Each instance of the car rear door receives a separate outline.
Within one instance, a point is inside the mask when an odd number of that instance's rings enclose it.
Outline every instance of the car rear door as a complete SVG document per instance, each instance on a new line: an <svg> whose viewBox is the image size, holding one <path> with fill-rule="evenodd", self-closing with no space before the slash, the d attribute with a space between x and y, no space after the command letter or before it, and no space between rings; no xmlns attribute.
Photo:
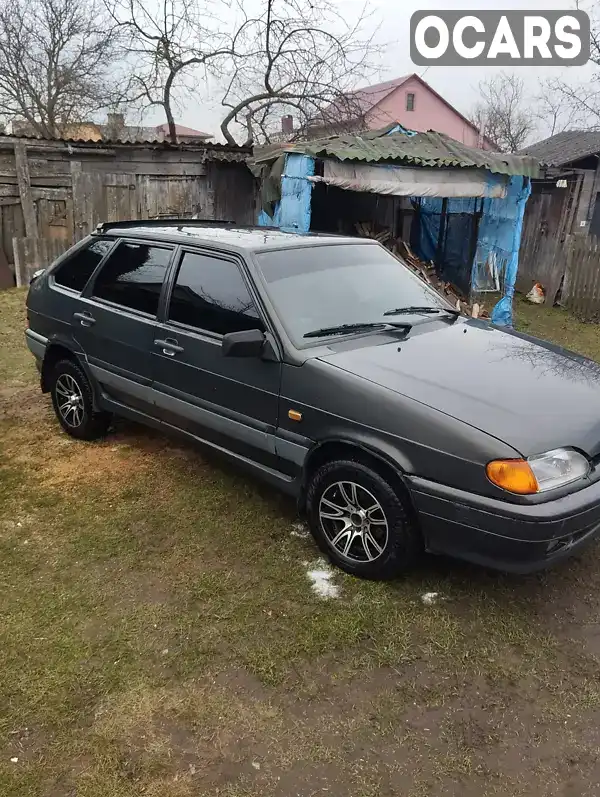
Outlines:
<svg viewBox="0 0 600 797"><path fill-rule="evenodd" d="M90 370L105 394L115 402L155 415L151 393L152 369L152 352L157 314L166 277L175 247L146 241L121 239L87 286L72 317L73 333L85 353Z"/></svg>
<svg viewBox="0 0 600 797"><path fill-rule="evenodd" d="M73 316L80 308L80 295L96 269L109 252L115 243L114 239L99 238L95 239L88 238L67 252L52 265L48 277L49 291L44 291L43 301L39 301L32 290L28 302L28 311L30 326L39 334L55 342L59 342L81 355L81 350L73 336Z"/></svg>
<svg viewBox="0 0 600 797"><path fill-rule="evenodd" d="M188 248L181 248L166 303L165 319L157 326L154 350L154 398L162 419L230 452L270 467L276 467L275 440L281 372L281 364L257 358L226 358L221 353L222 336L227 333L253 329L265 331L266 327L242 261L231 254Z"/></svg>

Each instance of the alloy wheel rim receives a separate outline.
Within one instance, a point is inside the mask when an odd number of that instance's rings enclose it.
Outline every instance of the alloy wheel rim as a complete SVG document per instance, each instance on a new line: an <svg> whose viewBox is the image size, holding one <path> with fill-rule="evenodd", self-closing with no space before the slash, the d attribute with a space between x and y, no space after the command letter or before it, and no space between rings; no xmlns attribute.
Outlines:
<svg viewBox="0 0 600 797"><path fill-rule="evenodd" d="M387 520L381 504L370 491L355 482L341 481L331 485L323 492L319 504L319 520L327 541L337 554L351 561L369 563L374 561L382 555L387 545L389 532Z"/></svg>
<svg viewBox="0 0 600 797"><path fill-rule="evenodd" d="M74 428L81 426L84 416L84 406L82 390L75 379L69 374L64 373L59 376L56 382L55 387L58 410L63 421L70 426Z"/></svg>

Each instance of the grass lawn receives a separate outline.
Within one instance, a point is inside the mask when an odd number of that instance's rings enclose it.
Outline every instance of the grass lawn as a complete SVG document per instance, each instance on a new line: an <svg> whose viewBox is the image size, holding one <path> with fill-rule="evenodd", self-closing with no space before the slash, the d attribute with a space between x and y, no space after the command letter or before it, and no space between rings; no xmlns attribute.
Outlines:
<svg viewBox="0 0 600 797"><path fill-rule="evenodd" d="M551 309L531 304L519 296L516 303L516 325L519 330L538 337L549 340L600 362L600 326L596 324L586 324L579 321L572 315L563 309L556 307Z"/></svg>
<svg viewBox="0 0 600 797"><path fill-rule="evenodd" d="M336 571L332 579L340 594L327 600L317 595L306 572L319 567L316 547L297 524L292 503L200 451L130 424L119 424L103 444L78 443L62 433L38 387L36 370L23 342L23 291L0 293L0 795L19 797L189 797L430 796L598 795L600 786L600 547L553 571L530 577L508 577L440 559L426 559L416 573L391 585L361 582ZM519 326L600 358L598 328L578 324L562 313L519 305ZM427 592L440 593L433 606L421 601Z"/></svg>

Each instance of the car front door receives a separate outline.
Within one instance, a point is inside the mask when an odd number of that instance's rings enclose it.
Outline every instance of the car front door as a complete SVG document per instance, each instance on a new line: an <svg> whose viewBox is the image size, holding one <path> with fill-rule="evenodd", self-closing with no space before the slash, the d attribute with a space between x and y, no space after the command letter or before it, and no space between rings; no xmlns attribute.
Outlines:
<svg viewBox="0 0 600 797"><path fill-rule="evenodd" d="M151 398L152 356L155 327L161 294L174 248L135 240L120 240L86 288L78 303L77 311L73 315L74 334L85 353L90 370L106 396L114 402L154 415L154 405Z"/></svg>
<svg viewBox="0 0 600 797"><path fill-rule="evenodd" d="M154 398L161 418L172 425L182 428L213 445L266 466L276 467L275 439L281 372L281 364L259 358L223 357L221 349L223 335L232 332L266 328L240 259L227 254L183 248L180 252L163 322L157 326L154 344Z"/></svg>

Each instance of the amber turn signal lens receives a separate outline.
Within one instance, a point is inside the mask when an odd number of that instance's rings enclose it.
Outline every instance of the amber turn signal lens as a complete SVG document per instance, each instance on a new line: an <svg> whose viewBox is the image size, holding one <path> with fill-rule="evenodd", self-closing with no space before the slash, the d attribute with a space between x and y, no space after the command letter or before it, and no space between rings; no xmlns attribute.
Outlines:
<svg viewBox="0 0 600 797"><path fill-rule="evenodd" d="M528 463L524 460L499 460L490 462L487 466L486 470L488 478L496 485L510 492L523 495L539 493L539 485Z"/></svg>

